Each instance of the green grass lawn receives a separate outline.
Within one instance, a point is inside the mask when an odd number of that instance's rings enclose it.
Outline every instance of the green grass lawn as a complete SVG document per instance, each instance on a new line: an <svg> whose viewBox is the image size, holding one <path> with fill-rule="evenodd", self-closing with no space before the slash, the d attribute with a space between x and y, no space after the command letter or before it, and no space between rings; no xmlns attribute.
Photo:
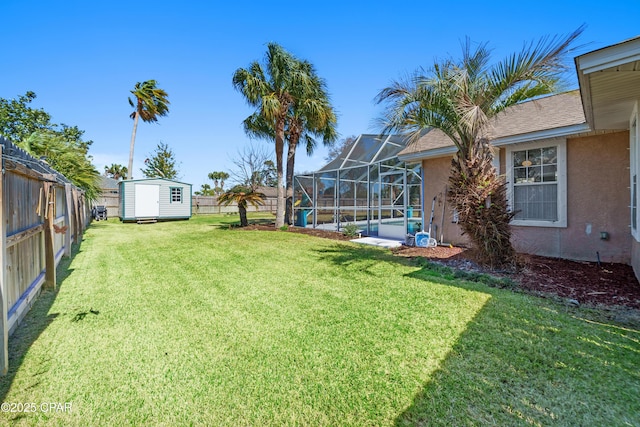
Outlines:
<svg viewBox="0 0 640 427"><path fill-rule="evenodd" d="M592 313L503 289L468 282L447 280L414 262L392 256L387 250L316 238L295 233L231 230L226 225L237 217L199 216L188 221L138 225L110 221L94 223L87 231L78 252L61 267L58 292L45 291L10 341L10 374L0 380L1 402L35 404L36 413L1 412L0 425L12 420L16 425L197 425L264 426L297 425L360 426L411 425L524 425L609 426L640 425L640 328L600 320ZM45 406L49 402L71 405L71 411Z"/></svg>

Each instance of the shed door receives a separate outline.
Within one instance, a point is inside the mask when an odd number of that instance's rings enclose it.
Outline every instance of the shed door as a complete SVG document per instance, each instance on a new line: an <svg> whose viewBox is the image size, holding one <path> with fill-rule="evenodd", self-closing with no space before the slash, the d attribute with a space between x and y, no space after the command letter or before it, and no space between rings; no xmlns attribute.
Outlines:
<svg viewBox="0 0 640 427"><path fill-rule="evenodd" d="M159 217L159 200L160 188L158 185L136 184L135 187L135 209L134 213L136 218L148 218Z"/></svg>

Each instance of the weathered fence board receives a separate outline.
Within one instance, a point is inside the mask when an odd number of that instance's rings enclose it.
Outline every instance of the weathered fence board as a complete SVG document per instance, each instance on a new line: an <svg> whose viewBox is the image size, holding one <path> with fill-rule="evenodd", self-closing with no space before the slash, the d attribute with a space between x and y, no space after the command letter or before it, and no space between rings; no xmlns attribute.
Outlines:
<svg viewBox="0 0 640 427"><path fill-rule="evenodd" d="M115 192L105 193L101 194L98 198L94 203L95 206L104 206L107 210L107 214L108 218L117 218L120 213L120 199L117 189Z"/></svg>
<svg viewBox="0 0 640 427"><path fill-rule="evenodd" d="M0 171L0 267L3 271L0 271L0 355L0 374L5 375L8 370L8 338L9 334L8 315L8 290L6 274L6 222L4 189L4 144L0 144L0 155L2 171Z"/></svg>
<svg viewBox="0 0 640 427"><path fill-rule="evenodd" d="M0 176L0 201L2 206L0 210L1 236L0 264L2 271L0 278L0 329L2 341L0 348L0 372L6 373L8 368L8 338L29 309L45 283L52 287L56 287L56 268L63 255L71 255L71 240L79 242L89 217L83 192L73 186L66 178L50 168L47 164L29 155L14 145L0 137L0 152L2 159L2 172Z"/></svg>
<svg viewBox="0 0 640 427"><path fill-rule="evenodd" d="M195 214L210 214L233 213L238 213L238 206L234 203L227 206L221 205L216 196L192 196L192 212ZM266 197L263 205L256 207L252 205L247 205L247 212L268 212L275 213L276 209L277 201L275 197Z"/></svg>

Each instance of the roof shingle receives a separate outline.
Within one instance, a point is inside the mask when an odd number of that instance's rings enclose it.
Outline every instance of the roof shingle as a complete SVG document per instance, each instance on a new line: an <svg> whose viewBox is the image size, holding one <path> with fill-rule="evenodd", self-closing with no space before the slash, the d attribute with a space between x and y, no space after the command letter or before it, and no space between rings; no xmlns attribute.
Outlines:
<svg viewBox="0 0 640 427"><path fill-rule="evenodd" d="M586 123L579 91L572 91L537 99L512 106L500 113L492 120L492 124L488 133L489 139L493 141L497 139L582 124ZM453 146L453 142L440 129L431 129L414 143L409 146L399 153L400 156L415 155L422 153L428 154L429 151Z"/></svg>

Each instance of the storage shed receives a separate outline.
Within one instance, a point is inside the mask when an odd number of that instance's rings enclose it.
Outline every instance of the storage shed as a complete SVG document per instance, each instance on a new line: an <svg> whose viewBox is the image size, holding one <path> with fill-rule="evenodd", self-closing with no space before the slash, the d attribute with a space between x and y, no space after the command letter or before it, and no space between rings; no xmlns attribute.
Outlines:
<svg viewBox="0 0 640 427"><path fill-rule="evenodd" d="M127 180L119 182L120 190L120 212L119 216L121 221L134 221L188 219L192 216L191 200L192 194L192 184L161 178L152 178L150 179Z"/></svg>

